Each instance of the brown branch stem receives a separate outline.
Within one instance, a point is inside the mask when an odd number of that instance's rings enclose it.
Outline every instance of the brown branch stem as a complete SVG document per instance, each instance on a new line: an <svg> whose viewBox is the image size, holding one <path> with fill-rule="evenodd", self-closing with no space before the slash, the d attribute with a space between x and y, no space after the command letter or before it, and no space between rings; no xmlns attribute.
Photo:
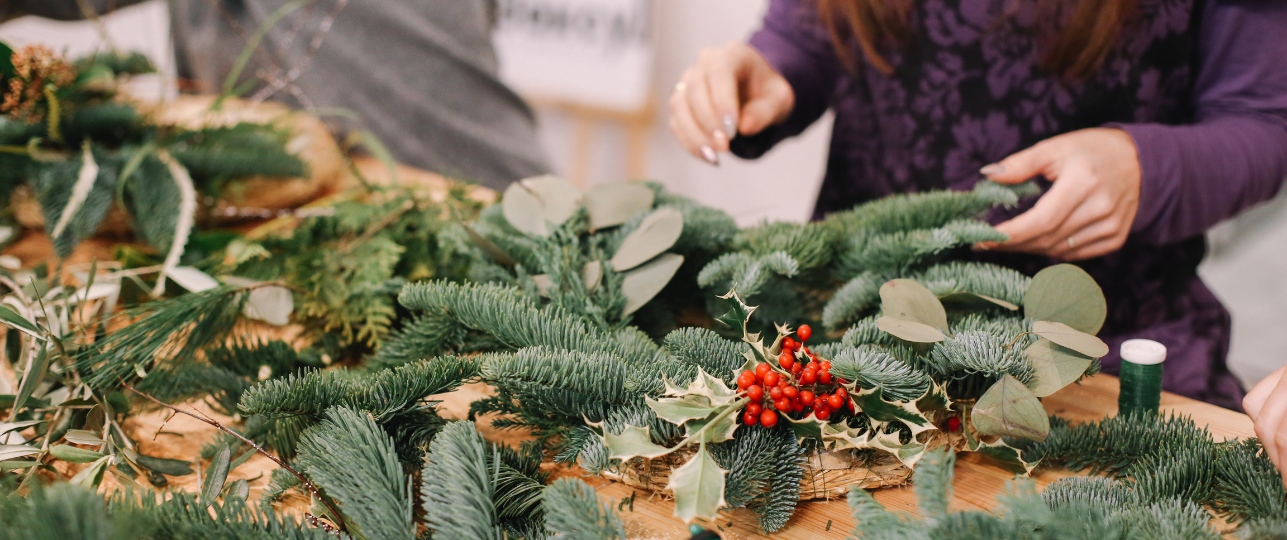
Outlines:
<svg viewBox="0 0 1287 540"><path fill-rule="evenodd" d="M345 525L339 511L327 497L323 496L316 486L306 477L266 450L259 445L233 430L224 426L220 423L199 411L187 411L164 402L144 392L138 390L122 379L118 379L123 387L155 403L176 413L185 415L207 424L242 441L296 477L327 509L336 520L339 532L345 532Z"/></svg>

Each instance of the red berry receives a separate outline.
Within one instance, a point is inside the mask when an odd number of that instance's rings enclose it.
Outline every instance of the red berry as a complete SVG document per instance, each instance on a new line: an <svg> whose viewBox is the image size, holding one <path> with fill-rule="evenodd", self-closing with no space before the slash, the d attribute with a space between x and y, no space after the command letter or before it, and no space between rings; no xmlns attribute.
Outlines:
<svg viewBox="0 0 1287 540"><path fill-rule="evenodd" d="M745 410L749 413L758 415L763 409L762 405L758 402L752 402L747 405Z"/></svg>
<svg viewBox="0 0 1287 540"><path fill-rule="evenodd" d="M774 405L777 410L786 411L790 411L792 408L792 403L789 399L783 398L775 401Z"/></svg>
<svg viewBox="0 0 1287 540"><path fill-rule="evenodd" d="M838 410L843 406L845 401L843 397L836 395L832 394L827 397L827 404L829 408L834 410Z"/></svg>
<svg viewBox="0 0 1287 540"><path fill-rule="evenodd" d="M788 350L784 350L779 356L778 360L781 367L785 369L789 370L791 365L794 364L794 355Z"/></svg>
<svg viewBox="0 0 1287 540"><path fill-rule="evenodd" d="M762 386L758 385L753 385L746 389L747 395L751 400L757 402L761 400L764 396L764 391Z"/></svg>
<svg viewBox="0 0 1287 540"><path fill-rule="evenodd" d="M826 420L829 416L831 414L831 410L824 406L824 407L816 409L814 413L817 418L821 420Z"/></svg>
<svg viewBox="0 0 1287 540"><path fill-rule="evenodd" d="M792 412L802 412L804 408L804 406L798 401L794 401L792 407Z"/></svg>
<svg viewBox="0 0 1287 540"><path fill-rule="evenodd" d="M799 391L796 387L788 386L782 389L782 395L792 400L796 399L799 395Z"/></svg>
<svg viewBox="0 0 1287 540"><path fill-rule="evenodd" d="M843 396L841 397L847 396L847 389L842 386L840 387L839 387L835 390L835 394L838 395Z"/></svg>
<svg viewBox="0 0 1287 540"><path fill-rule="evenodd" d="M772 428L778 423L778 415L773 411L769 410L766 410L761 413L760 422L765 428Z"/></svg>
<svg viewBox="0 0 1287 540"><path fill-rule="evenodd" d="M744 424L750 426L754 426L758 421L759 415L751 413L749 410L743 414L742 419Z"/></svg>
<svg viewBox="0 0 1287 540"><path fill-rule="evenodd" d="M816 371L810 370L806 368L800 376L800 382L805 385L814 384L817 380L817 376Z"/></svg>
<svg viewBox="0 0 1287 540"><path fill-rule="evenodd" d="M955 432L959 431L961 427L961 423L958 417L953 416L948 419L947 423L948 431L951 432Z"/></svg>
<svg viewBox="0 0 1287 540"><path fill-rule="evenodd" d="M797 335L801 342L809 340L812 335L812 328L808 325L801 325L797 331Z"/></svg>
<svg viewBox="0 0 1287 540"><path fill-rule="evenodd" d="M833 378L829 371L824 369L818 372L817 379L821 384L832 384Z"/></svg>
<svg viewBox="0 0 1287 540"><path fill-rule="evenodd" d="M755 368L755 374L757 378L761 381L763 381L766 375L773 372L770 365L766 363L759 363Z"/></svg>
<svg viewBox="0 0 1287 540"><path fill-rule="evenodd" d="M822 369L830 370L832 368L832 364L830 361L824 360L820 362L820 365Z"/></svg>
<svg viewBox="0 0 1287 540"><path fill-rule="evenodd" d="M788 336L783 338L781 342L781 346L783 350L788 350L792 351L796 349L799 344L792 338Z"/></svg>
<svg viewBox="0 0 1287 540"><path fill-rule="evenodd" d="M816 361L811 361L806 365L805 369L816 371L820 371L822 368L821 364Z"/></svg>
<svg viewBox="0 0 1287 540"><path fill-rule="evenodd" d="M770 371L761 377L761 381L763 382L765 386L776 386L780 381L780 375L776 372ZM766 366L768 364L761 364Z"/></svg>
<svg viewBox="0 0 1287 540"><path fill-rule="evenodd" d="M756 377L754 373L750 371L744 371L738 378L738 387L744 390L750 386L756 384Z"/></svg>
<svg viewBox="0 0 1287 540"><path fill-rule="evenodd" d="M793 374L798 376L804 369L803 363L795 362L790 369Z"/></svg>
<svg viewBox="0 0 1287 540"><path fill-rule="evenodd" d="M804 390L799 393L799 400L803 405L808 406L813 404L815 397L814 393L808 390Z"/></svg>
<svg viewBox="0 0 1287 540"><path fill-rule="evenodd" d="M782 398L782 391L780 387L775 386L770 388L768 394L771 400L776 401Z"/></svg>

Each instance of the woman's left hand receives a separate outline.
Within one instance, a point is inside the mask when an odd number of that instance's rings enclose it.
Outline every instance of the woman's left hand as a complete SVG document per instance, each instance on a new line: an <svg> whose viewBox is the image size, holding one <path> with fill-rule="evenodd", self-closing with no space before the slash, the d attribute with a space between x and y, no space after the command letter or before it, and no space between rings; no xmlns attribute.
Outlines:
<svg viewBox="0 0 1287 540"><path fill-rule="evenodd" d="M1243 401L1244 410L1253 421L1256 434L1260 441L1266 455L1281 472L1287 464L1287 378L1282 377L1286 368L1280 368L1258 383L1246 396ZM1287 486L1287 473L1283 473L1284 485Z"/></svg>
<svg viewBox="0 0 1287 540"><path fill-rule="evenodd" d="M1007 242L982 246L988 249L1034 253L1065 260L1078 260L1101 256L1119 249L1125 242L1135 218L1139 203L1141 171L1134 142L1125 131L1108 128L1093 128L1068 133L1045 140L998 163L986 166L980 172L993 181L1009 184L1021 183L1037 176L1043 176L1053 182L1051 189L1038 200L1032 209L995 227L1011 238Z"/></svg>

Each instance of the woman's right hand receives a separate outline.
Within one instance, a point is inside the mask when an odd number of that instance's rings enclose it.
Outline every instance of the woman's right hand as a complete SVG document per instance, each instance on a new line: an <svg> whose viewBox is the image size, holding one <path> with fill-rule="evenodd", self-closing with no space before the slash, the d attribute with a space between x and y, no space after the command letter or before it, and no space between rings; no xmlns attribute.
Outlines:
<svg viewBox="0 0 1287 540"><path fill-rule="evenodd" d="M1253 421L1255 430L1266 455L1283 475L1284 485L1287 486L1287 377L1283 377L1287 368L1280 368L1256 385L1246 396L1243 402L1244 410Z"/></svg>
<svg viewBox="0 0 1287 540"><path fill-rule="evenodd" d="M738 134L753 135L787 118L794 106L794 93L788 81L770 65L759 52L746 43L734 42L723 47L702 50L697 65L688 69L676 85L669 102L669 124L673 134L686 150L714 165L718 165L718 152L728 151L730 140Z"/></svg>

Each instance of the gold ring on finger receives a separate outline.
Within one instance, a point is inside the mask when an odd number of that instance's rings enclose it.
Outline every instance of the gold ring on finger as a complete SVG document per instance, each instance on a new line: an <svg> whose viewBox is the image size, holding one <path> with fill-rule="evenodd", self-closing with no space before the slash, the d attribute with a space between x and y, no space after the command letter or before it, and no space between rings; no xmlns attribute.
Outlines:
<svg viewBox="0 0 1287 540"><path fill-rule="evenodd" d="M1075 243L1072 237L1071 236L1066 239L1067 244L1070 249L1075 248Z"/></svg>

